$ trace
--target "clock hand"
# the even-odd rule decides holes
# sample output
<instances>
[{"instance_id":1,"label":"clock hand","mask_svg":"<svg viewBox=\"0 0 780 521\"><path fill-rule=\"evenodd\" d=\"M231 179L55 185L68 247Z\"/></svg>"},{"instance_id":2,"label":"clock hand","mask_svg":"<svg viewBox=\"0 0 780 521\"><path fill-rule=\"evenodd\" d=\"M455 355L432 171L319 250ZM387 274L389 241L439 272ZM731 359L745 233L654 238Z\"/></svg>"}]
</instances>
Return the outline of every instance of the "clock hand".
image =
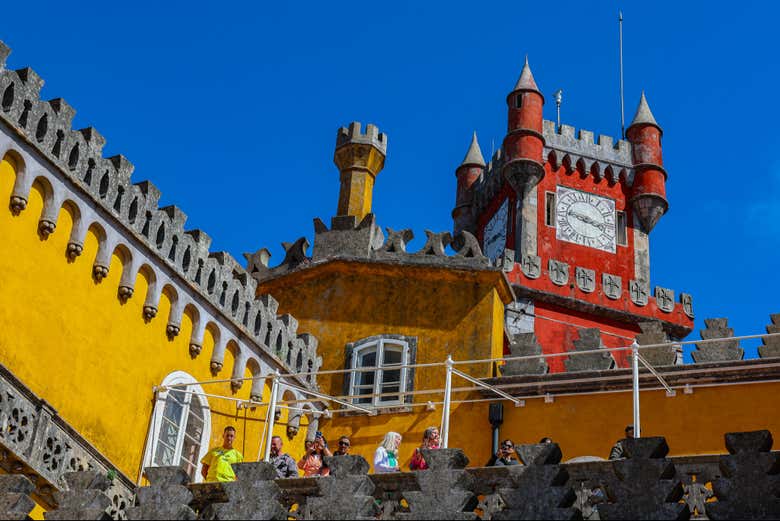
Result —
<instances>
[{"instance_id":1,"label":"clock hand","mask_svg":"<svg viewBox=\"0 0 780 521\"><path fill-rule=\"evenodd\" d=\"M569 214L581 221L597 228L601 231L604 231L605 225L604 223L600 223L583 214L576 212L569 212Z\"/></svg>"}]
</instances>

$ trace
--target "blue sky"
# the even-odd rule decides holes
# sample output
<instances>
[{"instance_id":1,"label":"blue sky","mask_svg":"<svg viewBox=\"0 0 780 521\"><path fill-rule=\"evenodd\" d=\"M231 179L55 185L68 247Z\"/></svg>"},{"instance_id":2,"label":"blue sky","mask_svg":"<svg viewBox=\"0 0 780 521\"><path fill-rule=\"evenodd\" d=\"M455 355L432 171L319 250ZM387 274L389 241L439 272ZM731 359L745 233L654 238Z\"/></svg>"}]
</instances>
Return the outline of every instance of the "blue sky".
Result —
<instances>
[{"instance_id":1,"label":"blue sky","mask_svg":"<svg viewBox=\"0 0 780 521\"><path fill-rule=\"evenodd\" d=\"M45 79L44 98L63 97L78 110L74 127L95 126L107 139L106 154L124 153L136 166L134 181L150 179L163 191L163 204L177 204L189 215L188 228L202 228L214 238L213 250L228 250L236 257L265 245L273 251L272 265L282 260L280 242L313 235L312 217L332 217L337 203L338 174L332 162L336 128L353 120L376 123L389 137L389 155L374 192L374 210L382 226L414 229L419 246L425 229L450 230L455 183L454 170L465 153L473 129L477 131L485 154L500 143L506 126L505 100L527 53L538 85L547 96L546 118L555 119L551 93L564 88L562 122L599 133L619 136L617 9L624 10L626 118L630 121L642 88L662 128L670 210L651 233L651 283L694 294L697 331L706 317L728 317L737 334L762 333L771 313L780 312L777 269L780 240L780 113L777 97L780 67L775 36L780 6L747 2L456 2L166 3L137 1L131 10L108 2L38 3L35 8L20 2L5 4L1 39L13 48L9 67L31 66Z\"/></svg>"}]
</instances>

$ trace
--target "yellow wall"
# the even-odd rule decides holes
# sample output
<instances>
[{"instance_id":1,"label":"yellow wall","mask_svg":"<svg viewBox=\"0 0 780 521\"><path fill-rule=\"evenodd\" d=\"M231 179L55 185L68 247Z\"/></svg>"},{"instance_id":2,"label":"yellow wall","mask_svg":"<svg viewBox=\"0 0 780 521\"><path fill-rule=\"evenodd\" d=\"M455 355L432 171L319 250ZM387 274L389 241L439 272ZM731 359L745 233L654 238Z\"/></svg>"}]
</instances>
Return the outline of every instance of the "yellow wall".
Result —
<instances>
[{"instance_id":1,"label":"yellow wall","mask_svg":"<svg viewBox=\"0 0 780 521\"><path fill-rule=\"evenodd\" d=\"M108 277L99 283L92 278L92 266L98 250L98 239L92 231L87 234L82 255L71 263L65 254L73 222L72 214L66 209L61 210L55 232L44 240L36 232L43 207L42 186L33 186L26 210L14 217L7 206L15 178L15 169L9 158L0 162L0 202L0 228L2 235L0 261L0 332L0 361L37 394L53 406L59 414L133 480L137 477L152 410L152 386L161 383L165 376L176 370L187 372L199 381L212 379L209 362L214 342L210 334L206 334L202 353L195 359L190 358L189 345L192 323L187 315L183 318L179 335L170 341L165 333L171 302L163 293L157 317L148 323L144 322L142 310L148 284L143 273L138 276L133 297L123 304L117 296L123 261L117 253L113 256ZM229 423L238 429L236 447L252 460L257 457L265 413L265 408L238 413L234 402L208 398L212 413L212 444L221 443L221 430ZM250 383L246 382L238 393L233 396L229 384L207 385L204 392L249 399ZM304 416L301 433L292 443L283 438L294 453L302 451L306 420ZM233 355L228 349L220 378L229 378L233 365ZM286 411L274 433L285 434Z\"/></svg>"},{"instance_id":2,"label":"yellow wall","mask_svg":"<svg viewBox=\"0 0 780 521\"><path fill-rule=\"evenodd\" d=\"M504 304L509 295L500 272L460 272L427 267L404 267L336 261L263 284L258 291L272 293L280 302L279 313L290 313L299 320L299 329L310 332L319 339L318 353L323 357L323 369L344 369L346 344L374 335L391 334L417 337L417 363L443 362L449 353L456 361L497 357L502 355ZM441 409L427 413L424 407L417 407L410 413L386 413L371 417L334 415L333 420L322 420L321 427L333 447L339 435L350 435L356 452L372 462L372 452L387 431L394 431L405 435L401 450L402 462L406 466L426 427L440 424ZM416 368L414 390L443 389L445 368ZM318 381L325 392L338 396L343 394L343 375L318 375ZM493 376L491 364L477 366L457 366L461 371L480 377ZM415 402L442 401L439 393L415 397ZM467 439L478 437L469 429L466 438L453 436L453 441L465 444ZM473 385L464 380L454 379L454 386L465 387ZM461 417L456 405L454 417Z\"/></svg>"}]
</instances>

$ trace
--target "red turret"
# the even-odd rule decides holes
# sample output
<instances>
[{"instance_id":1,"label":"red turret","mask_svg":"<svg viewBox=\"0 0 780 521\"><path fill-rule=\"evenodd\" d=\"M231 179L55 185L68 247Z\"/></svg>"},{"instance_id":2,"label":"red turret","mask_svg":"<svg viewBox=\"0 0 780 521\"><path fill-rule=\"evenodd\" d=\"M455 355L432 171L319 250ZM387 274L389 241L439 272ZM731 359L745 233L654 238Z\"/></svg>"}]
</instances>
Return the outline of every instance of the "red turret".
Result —
<instances>
[{"instance_id":1,"label":"red turret","mask_svg":"<svg viewBox=\"0 0 780 521\"><path fill-rule=\"evenodd\" d=\"M635 173L632 189L632 195L629 202L635 211L647 233L651 231L660 218L668 210L668 202L665 195L665 183L667 175L663 167L661 140L662 130L655 120L643 92L633 121L627 130L626 135L632 146L632 155Z\"/></svg>"},{"instance_id":2,"label":"red turret","mask_svg":"<svg viewBox=\"0 0 780 521\"><path fill-rule=\"evenodd\" d=\"M543 134L543 112L544 99L535 82L527 58L520 76L512 92L507 96L508 112L508 131L503 143L505 162L503 169L504 177L520 195L528 188L535 186L544 175L543 160L544 139Z\"/></svg>"},{"instance_id":3,"label":"red turret","mask_svg":"<svg viewBox=\"0 0 780 521\"><path fill-rule=\"evenodd\" d=\"M454 224L454 236L465 230L475 234L475 216L473 212L473 193L472 186L484 172L485 162L477 140L476 132L474 132L470 146L464 160L456 170L457 183L456 204L452 212Z\"/></svg>"}]
</instances>

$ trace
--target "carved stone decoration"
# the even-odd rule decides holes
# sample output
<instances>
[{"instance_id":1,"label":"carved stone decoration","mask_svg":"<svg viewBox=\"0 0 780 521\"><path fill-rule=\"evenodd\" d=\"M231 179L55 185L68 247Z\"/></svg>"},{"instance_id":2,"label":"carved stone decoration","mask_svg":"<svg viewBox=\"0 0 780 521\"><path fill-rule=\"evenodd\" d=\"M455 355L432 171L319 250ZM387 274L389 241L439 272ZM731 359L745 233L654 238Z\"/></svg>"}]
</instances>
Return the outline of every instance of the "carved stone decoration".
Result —
<instances>
[{"instance_id":1,"label":"carved stone decoration","mask_svg":"<svg viewBox=\"0 0 780 521\"><path fill-rule=\"evenodd\" d=\"M600 515L606 519L683 519L688 512L685 504L679 502L683 494L683 488L670 459L666 459L669 449L663 437L621 439L626 455L626 459L612 461L614 473L618 479L606 484L607 494L612 501L598 506Z\"/></svg>"},{"instance_id":2,"label":"carved stone decoration","mask_svg":"<svg viewBox=\"0 0 780 521\"><path fill-rule=\"evenodd\" d=\"M675 365L678 354L676 350L672 345L666 346L652 347L639 350L640 355L649 363L654 367L662 366ZM655 321L649 322L642 322L638 324L643 333L636 334L636 341L640 346L647 345L666 343L669 339L660 322Z\"/></svg>"},{"instance_id":3,"label":"carved stone decoration","mask_svg":"<svg viewBox=\"0 0 780 521\"><path fill-rule=\"evenodd\" d=\"M390 253L406 253L406 244L414 238L414 232L410 229L405 229L398 231L394 231L391 227L386 227L387 234L388 234L384 244L379 250Z\"/></svg>"},{"instance_id":4,"label":"carved stone decoration","mask_svg":"<svg viewBox=\"0 0 780 521\"><path fill-rule=\"evenodd\" d=\"M664 312L668 313L674 311L674 292L673 290L657 286L656 285L654 292L654 296L656 301L656 305L658 309Z\"/></svg>"},{"instance_id":5,"label":"carved stone decoration","mask_svg":"<svg viewBox=\"0 0 780 521\"><path fill-rule=\"evenodd\" d=\"M190 343L189 346L189 350L190 356L194 358L198 356L202 351L202 345L195 343Z\"/></svg>"},{"instance_id":6,"label":"carved stone decoration","mask_svg":"<svg viewBox=\"0 0 780 521\"><path fill-rule=\"evenodd\" d=\"M112 483L104 473L95 471L65 473L64 478L67 485L67 490L57 491L53 494L58 504L58 509L44 513L45 520L65 520L69 519L90 520L100 520L108 518L107 511L112 505L112 501L106 493Z\"/></svg>"},{"instance_id":7,"label":"carved stone decoration","mask_svg":"<svg viewBox=\"0 0 780 521\"><path fill-rule=\"evenodd\" d=\"M474 235L464 229L453 241L453 247L457 249L456 256L468 258L487 259L483 254L478 241Z\"/></svg>"},{"instance_id":8,"label":"carved stone decoration","mask_svg":"<svg viewBox=\"0 0 780 521\"><path fill-rule=\"evenodd\" d=\"M40 219L38 226L38 231L41 236L45 238L54 232L56 228L56 223L47 219Z\"/></svg>"},{"instance_id":9,"label":"carved stone decoration","mask_svg":"<svg viewBox=\"0 0 780 521\"><path fill-rule=\"evenodd\" d=\"M158 310L157 308L153 306L148 305L143 307L143 315L144 317L147 321L152 319L156 317Z\"/></svg>"},{"instance_id":10,"label":"carved stone decoration","mask_svg":"<svg viewBox=\"0 0 780 521\"><path fill-rule=\"evenodd\" d=\"M27 204L27 200L25 198L17 196L11 196L9 206L13 214L18 216L22 211L26 209Z\"/></svg>"},{"instance_id":11,"label":"carved stone decoration","mask_svg":"<svg viewBox=\"0 0 780 521\"><path fill-rule=\"evenodd\" d=\"M540 277L541 273L541 257L534 255L525 255L522 260L521 268L524 275L530 279L536 279Z\"/></svg>"},{"instance_id":12,"label":"carved stone decoration","mask_svg":"<svg viewBox=\"0 0 780 521\"><path fill-rule=\"evenodd\" d=\"M644 306L648 303L649 291L647 283L641 280L631 280L629 283L629 291L632 302L638 306Z\"/></svg>"},{"instance_id":13,"label":"carved stone decoration","mask_svg":"<svg viewBox=\"0 0 780 521\"><path fill-rule=\"evenodd\" d=\"M69 242L67 246L66 254L71 261L74 260L82 254L83 250L83 245L79 243L73 242Z\"/></svg>"},{"instance_id":14,"label":"carved stone decoration","mask_svg":"<svg viewBox=\"0 0 780 521\"><path fill-rule=\"evenodd\" d=\"M134 292L134 288L127 286L119 286L118 291L118 298L124 302L128 300L132 297Z\"/></svg>"},{"instance_id":15,"label":"carved stone decoration","mask_svg":"<svg viewBox=\"0 0 780 521\"><path fill-rule=\"evenodd\" d=\"M594 488L587 486L583 483L582 483L574 490L576 499L573 505L573 509L579 511L583 520L599 520L600 518L598 511L598 504L602 503L606 501L606 495L602 488L598 486Z\"/></svg>"},{"instance_id":16,"label":"carved stone decoration","mask_svg":"<svg viewBox=\"0 0 780 521\"><path fill-rule=\"evenodd\" d=\"M247 262L247 272L253 277L259 280L262 280L269 270L269 261L271 256L270 251L266 248L262 248L253 253L244 253L243 255Z\"/></svg>"},{"instance_id":17,"label":"carved stone decoration","mask_svg":"<svg viewBox=\"0 0 780 521\"><path fill-rule=\"evenodd\" d=\"M691 353L695 363L726 361L740 360L744 358L744 350L739 347L740 340L723 340L719 341L697 344L697 349ZM733 337L734 333L732 328L728 327L728 321L725 317L715 319L704 319L706 329L699 331L703 340L712 340Z\"/></svg>"},{"instance_id":18,"label":"carved stone decoration","mask_svg":"<svg viewBox=\"0 0 780 521\"><path fill-rule=\"evenodd\" d=\"M680 302L682 306L683 312L690 318L695 318L693 307L693 299L692 295L685 293L680 293Z\"/></svg>"},{"instance_id":19,"label":"carved stone decoration","mask_svg":"<svg viewBox=\"0 0 780 521\"><path fill-rule=\"evenodd\" d=\"M762 338L763 344L758 347L759 356L763 358L780 357L780 336L767 337ZM773 314L770 316L771 324L766 326L767 333L772 334L776 334L780 333L780 314Z\"/></svg>"},{"instance_id":20,"label":"carved stone decoration","mask_svg":"<svg viewBox=\"0 0 780 521\"><path fill-rule=\"evenodd\" d=\"M180 332L180 326L173 324L169 323L166 327L166 334L169 339L172 339L178 336Z\"/></svg>"},{"instance_id":21,"label":"carved stone decoration","mask_svg":"<svg viewBox=\"0 0 780 521\"><path fill-rule=\"evenodd\" d=\"M474 484L474 477L463 470L468 464L468 459L461 449L422 449L423 457L430 467L426 470L415 472L421 491L404 491L403 496L409 505L410 512L406 514L397 514L398 519L431 520L473 520L478 518L473 511L478 504L478 497L471 491Z\"/></svg>"},{"instance_id":22,"label":"carved stone decoration","mask_svg":"<svg viewBox=\"0 0 780 521\"><path fill-rule=\"evenodd\" d=\"M503 520L526 519L573 519L576 513L572 507L576 498L573 489L568 485L569 475L565 468L559 464L562 456L560 449L556 443L515 446L524 465L508 467L513 484L512 488L501 488L498 492L506 505L506 509L493 515L492 519Z\"/></svg>"},{"instance_id":23,"label":"carved stone decoration","mask_svg":"<svg viewBox=\"0 0 780 521\"><path fill-rule=\"evenodd\" d=\"M151 485L137 489L137 505L127 509L127 517L131 520L196 520L198 515L188 506L194 496L187 487L189 483L189 476L180 467L147 467L144 472Z\"/></svg>"},{"instance_id":24,"label":"carved stone decoration","mask_svg":"<svg viewBox=\"0 0 780 521\"><path fill-rule=\"evenodd\" d=\"M569 278L569 265L566 263L552 259L550 259L548 263L548 274L552 282L559 286L567 285Z\"/></svg>"},{"instance_id":25,"label":"carved stone decoration","mask_svg":"<svg viewBox=\"0 0 780 521\"><path fill-rule=\"evenodd\" d=\"M222 369L224 365L220 362L211 360L210 364L210 368L212 375L216 376Z\"/></svg>"},{"instance_id":26,"label":"carved stone decoration","mask_svg":"<svg viewBox=\"0 0 780 521\"><path fill-rule=\"evenodd\" d=\"M315 520L346 519L372 519L376 517L378 510L373 497L375 486L368 476L369 464L362 456L348 455L336 457L326 457L325 460L331 470L331 475L324 478L317 479L316 484L320 493L318 497L308 497L306 503L310 518Z\"/></svg>"},{"instance_id":27,"label":"carved stone decoration","mask_svg":"<svg viewBox=\"0 0 780 521\"><path fill-rule=\"evenodd\" d=\"M605 351L602 353L591 353L579 355L570 355L564 362L567 371L572 372L594 370L606 370L613 369L616 365L615 361L610 351ZM590 351L602 348L599 328L579 329L579 339L574 341L574 347L573 352L580 351Z\"/></svg>"},{"instance_id":28,"label":"carved stone decoration","mask_svg":"<svg viewBox=\"0 0 780 521\"><path fill-rule=\"evenodd\" d=\"M683 484L683 489L684 493L683 500L687 507L692 518L702 519L706 518L706 505L707 501L714 496L713 492L700 482L696 481L687 484Z\"/></svg>"},{"instance_id":29,"label":"carved stone decoration","mask_svg":"<svg viewBox=\"0 0 780 521\"><path fill-rule=\"evenodd\" d=\"M505 248L502 253L497 259L497 267L500 267L503 271L507 273L511 272L514 268L515 262L515 251L509 248Z\"/></svg>"},{"instance_id":30,"label":"carved stone decoration","mask_svg":"<svg viewBox=\"0 0 780 521\"><path fill-rule=\"evenodd\" d=\"M446 256L444 249L453 241L450 232L433 233L429 230L425 230L427 240L425 244L415 255L423 255Z\"/></svg>"},{"instance_id":31,"label":"carved stone decoration","mask_svg":"<svg viewBox=\"0 0 780 521\"><path fill-rule=\"evenodd\" d=\"M622 279L620 276L604 273L602 276L602 281L603 293L608 299L616 300L620 298L622 294Z\"/></svg>"},{"instance_id":32,"label":"carved stone decoration","mask_svg":"<svg viewBox=\"0 0 780 521\"><path fill-rule=\"evenodd\" d=\"M309 247L309 243L307 237L301 237L293 242L283 242L282 245L285 251L285 257L282 262L282 265L289 269L293 269L301 265L309 262L310 258L306 255L306 251Z\"/></svg>"},{"instance_id":33,"label":"carved stone decoration","mask_svg":"<svg viewBox=\"0 0 780 521\"><path fill-rule=\"evenodd\" d=\"M93 267L93 276L98 283L108 276L109 267L96 264Z\"/></svg>"},{"instance_id":34,"label":"carved stone decoration","mask_svg":"<svg viewBox=\"0 0 780 521\"><path fill-rule=\"evenodd\" d=\"M264 462L234 464L233 469L236 475L236 481L223 483L222 487L228 499L228 503L218 503L211 505L217 520L227 520L244 519L257 520L287 520L287 510L280 505L281 489L274 481L277 477L276 469L270 463Z\"/></svg>"},{"instance_id":35,"label":"carved stone decoration","mask_svg":"<svg viewBox=\"0 0 780 521\"><path fill-rule=\"evenodd\" d=\"M592 293L595 289L595 272L596 271L580 267L575 267L575 278L577 285L581 291L587 293Z\"/></svg>"},{"instance_id":36,"label":"carved stone decoration","mask_svg":"<svg viewBox=\"0 0 780 521\"><path fill-rule=\"evenodd\" d=\"M547 364L544 358L534 358L536 359L518 360L510 360L505 363L501 370L503 376L509 376L535 374L546 374L549 369ZM542 354L542 350L541 346L538 342L534 333L530 332L517 334L513 336L510 342L511 357L538 355Z\"/></svg>"},{"instance_id":37,"label":"carved stone decoration","mask_svg":"<svg viewBox=\"0 0 780 521\"><path fill-rule=\"evenodd\" d=\"M25 476L18 474L7 474L5 475L0 475L0 519L17 520L31 519L27 516L35 506L35 503L29 495L35 488L32 482Z\"/></svg>"},{"instance_id":38,"label":"carved stone decoration","mask_svg":"<svg viewBox=\"0 0 780 521\"><path fill-rule=\"evenodd\" d=\"M773 444L772 435L768 430L725 434L725 441L729 455L719 457L722 477L712 482L713 490L719 501L706 504L706 512L710 519L780 519L780 499L777 492L780 487L780 475L778 471L780 459L776 453L770 452Z\"/></svg>"}]
</instances>

